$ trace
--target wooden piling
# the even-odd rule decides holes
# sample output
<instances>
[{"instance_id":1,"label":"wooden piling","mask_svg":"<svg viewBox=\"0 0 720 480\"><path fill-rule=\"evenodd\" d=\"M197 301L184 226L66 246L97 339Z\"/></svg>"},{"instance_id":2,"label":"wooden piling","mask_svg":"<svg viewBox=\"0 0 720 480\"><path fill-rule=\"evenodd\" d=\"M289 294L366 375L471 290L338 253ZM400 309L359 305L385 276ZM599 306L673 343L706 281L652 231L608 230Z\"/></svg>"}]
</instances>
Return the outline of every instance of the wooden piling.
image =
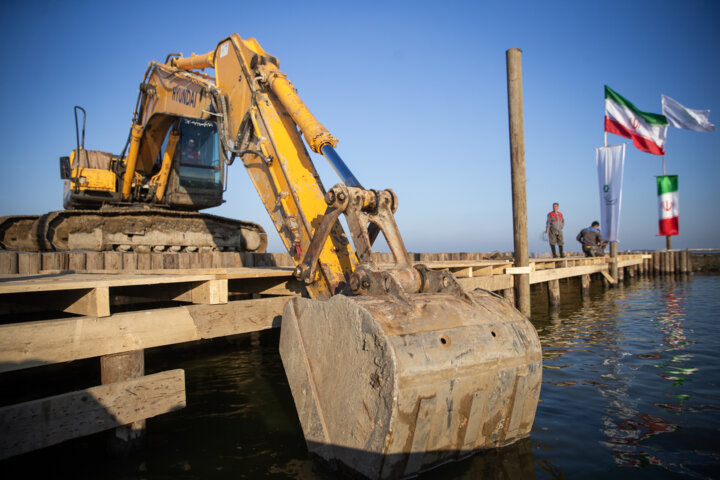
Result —
<instances>
[{"instance_id":1,"label":"wooden piling","mask_svg":"<svg viewBox=\"0 0 720 480\"><path fill-rule=\"evenodd\" d=\"M615 281L617 285L618 279L617 255L617 241L612 241L614 242L609 242L610 250L610 256L611 262L609 266L610 270L610 275Z\"/></svg>"},{"instance_id":2,"label":"wooden piling","mask_svg":"<svg viewBox=\"0 0 720 480\"><path fill-rule=\"evenodd\" d=\"M101 383L105 385L144 376L145 371L144 364L144 350L137 350L131 352L101 356ZM140 447L145 438L145 420L140 420L130 424L117 427L109 438L109 447L113 452L122 454Z\"/></svg>"},{"instance_id":3,"label":"wooden piling","mask_svg":"<svg viewBox=\"0 0 720 480\"><path fill-rule=\"evenodd\" d=\"M506 50L509 124L513 220L514 258L516 267L529 267L527 219L526 181L524 141L523 108L521 56L521 50L517 48ZM515 275L516 300L518 309L526 316L530 317L530 289L529 272Z\"/></svg>"},{"instance_id":4,"label":"wooden piling","mask_svg":"<svg viewBox=\"0 0 720 480\"><path fill-rule=\"evenodd\" d=\"M589 274L584 274L580 276L581 291L582 297L589 296L590 292L590 283L591 279Z\"/></svg>"},{"instance_id":5,"label":"wooden piling","mask_svg":"<svg viewBox=\"0 0 720 480\"><path fill-rule=\"evenodd\" d=\"M554 307L560 305L560 285L558 279L554 279L547 282L547 289L548 299L549 305Z\"/></svg>"}]
</instances>

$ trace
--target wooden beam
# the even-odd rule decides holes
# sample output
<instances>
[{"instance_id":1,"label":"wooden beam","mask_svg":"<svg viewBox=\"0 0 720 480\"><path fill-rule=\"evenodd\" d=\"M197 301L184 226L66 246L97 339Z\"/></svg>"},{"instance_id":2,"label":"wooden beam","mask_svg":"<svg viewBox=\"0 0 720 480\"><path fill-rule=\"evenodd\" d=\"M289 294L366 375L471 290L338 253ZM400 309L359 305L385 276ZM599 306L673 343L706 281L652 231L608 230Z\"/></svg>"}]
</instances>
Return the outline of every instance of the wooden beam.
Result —
<instances>
[{"instance_id":1,"label":"wooden beam","mask_svg":"<svg viewBox=\"0 0 720 480\"><path fill-rule=\"evenodd\" d=\"M83 315L102 317L110 315L109 287L93 288L74 289L65 291L32 291L25 293L16 293L0 294L0 310L4 313L14 313L26 311L63 311Z\"/></svg>"},{"instance_id":2,"label":"wooden beam","mask_svg":"<svg viewBox=\"0 0 720 480\"><path fill-rule=\"evenodd\" d=\"M601 270L600 272L607 281L608 283L613 285L617 283L616 282L610 275L607 270Z\"/></svg>"},{"instance_id":3,"label":"wooden beam","mask_svg":"<svg viewBox=\"0 0 720 480\"><path fill-rule=\"evenodd\" d=\"M558 279L571 277L603 271L607 271L607 264L597 264L595 265L590 265L573 267L549 269L532 272L530 275L530 283L533 284L545 282Z\"/></svg>"},{"instance_id":4,"label":"wooden beam","mask_svg":"<svg viewBox=\"0 0 720 480\"><path fill-rule=\"evenodd\" d=\"M177 369L133 379L0 408L0 460L75 438L88 435L184 408L186 404L184 370Z\"/></svg>"},{"instance_id":5,"label":"wooden beam","mask_svg":"<svg viewBox=\"0 0 720 480\"><path fill-rule=\"evenodd\" d=\"M514 288L514 279L512 275L505 274L507 275L498 275L467 278L459 278L458 281L466 290L473 290L477 288L481 288L486 290L496 291Z\"/></svg>"},{"instance_id":6,"label":"wooden beam","mask_svg":"<svg viewBox=\"0 0 720 480\"><path fill-rule=\"evenodd\" d=\"M37 366L167 345L279 327L283 308L289 297L274 297L270 298L235 301L220 305L191 305L179 307L119 313L106 317L81 317L0 325L0 372L16 370Z\"/></svg>"}]
</instances>

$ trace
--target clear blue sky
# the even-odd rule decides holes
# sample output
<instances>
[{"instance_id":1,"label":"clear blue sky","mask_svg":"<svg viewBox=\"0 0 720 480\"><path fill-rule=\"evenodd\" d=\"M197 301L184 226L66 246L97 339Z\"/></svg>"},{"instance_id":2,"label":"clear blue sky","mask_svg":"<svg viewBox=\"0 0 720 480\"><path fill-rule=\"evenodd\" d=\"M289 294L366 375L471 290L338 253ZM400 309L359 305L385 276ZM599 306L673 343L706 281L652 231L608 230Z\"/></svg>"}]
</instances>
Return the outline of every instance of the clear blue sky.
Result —
<instances>
[{"instance_id":1,"label":"clear blue sky","mask_svg":"<svg viewBox=\"0 0 720 480\"><path fill-rule=\"evenodd\" d=\"M566 219L565 237L569 250L579 250L574 234L600 216L594 149L603 144L604 83L644 110L660 114L662 92L691 108L712 109L711 121L720 126L720 3L712 1L498 2L465 1L269 2L124 2L27 0L0 5L0 35L3 47L2 106L3 171L0 180L0 215L41 213L61 208L62 187L57 158L70 152L75 142L73 105L87 109L86 147L119 153L126 139L140 81L149 60L163 61L169 52L205 53L231 32L257 39L267 51L276 56L308 106L340 141L337 150L365 188L393 188L401 201L396 217L409 250L419 252L513 250L505 51L512 47L522 48L530 251L548 251L540 236L553 201L559 202ZM675 248L720 247L720 190L720 132L699 133L669 128L666 147L668 174L679 174L681 235L672 239ZM619 250L663 248L665 239L657 236L656 175L662 174L661 157L640 152L629 144L627 149ZM269 233L271 251L281 251L283 246L240 163L231 168L227 203L212 213L259 222ZM326 189L339 181L322 157L314 156ZM608 134L609 144L627 140Z\"/></svg>"}]
</instances>

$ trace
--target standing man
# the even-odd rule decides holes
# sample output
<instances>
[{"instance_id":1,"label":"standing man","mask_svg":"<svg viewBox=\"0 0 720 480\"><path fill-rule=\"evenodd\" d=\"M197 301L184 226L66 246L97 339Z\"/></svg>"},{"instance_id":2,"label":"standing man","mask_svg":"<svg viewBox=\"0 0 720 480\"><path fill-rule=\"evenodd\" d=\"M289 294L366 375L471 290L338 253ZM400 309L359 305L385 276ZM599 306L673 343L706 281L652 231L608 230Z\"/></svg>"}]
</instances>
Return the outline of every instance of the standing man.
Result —
<instances>
[{"instance_id":1,"label":"standing man","mask_svg":"<svg viewBox=\"0 0 720 480\"><path fill-rule=\"evenodd\" d=\"M562 230L564 226L564 221L563 214L559 210L559 203L553 203L553 211L548 213L546 223L546 232L548 236L550 247L552 252L553 258L557 258L555 246L557 244L559 248L559 253L561 258L565 257L563 249L564 243Z\"/></svg>"},{"instance_id":2,"label":"standing man","mask_svg":"<svg viewBox=\"0 0 720 480\"><path fill-rule=\"evenodd\" d=\"M576 238L582 245L583 251L587 257L595 257L605 255L603 250L607 242L602 241L602 235L599 228L599 222L593 221L590 227L581 230Z\"/></svg>"}]
</instances>

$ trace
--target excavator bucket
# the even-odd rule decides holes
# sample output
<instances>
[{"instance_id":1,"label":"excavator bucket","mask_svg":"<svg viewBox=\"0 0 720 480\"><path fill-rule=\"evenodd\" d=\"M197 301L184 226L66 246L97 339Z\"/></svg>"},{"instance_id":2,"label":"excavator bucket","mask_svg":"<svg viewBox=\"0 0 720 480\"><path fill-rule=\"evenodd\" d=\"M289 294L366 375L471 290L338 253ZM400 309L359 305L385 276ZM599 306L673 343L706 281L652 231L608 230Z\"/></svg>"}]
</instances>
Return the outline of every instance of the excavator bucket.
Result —
<instances>
[{"instance_id":1,"label":"excavator bucket","mask_svg":"<svg viewBox=\"0 0 720 480\"><path fill-rule=\"evenodd\" d=\"M443 293L421 293L409 295L404 300L389 296L335 296L325 301L295 298L285 306L280 342L280 352L309 451L334 465L373 479L402 478L468 455L479 450L503 446L529 435L539 397L541 378L541 349L539 339L533 325L506 300L490 292L477 290L465 297Z\"/></svg>"}]
</instances>

